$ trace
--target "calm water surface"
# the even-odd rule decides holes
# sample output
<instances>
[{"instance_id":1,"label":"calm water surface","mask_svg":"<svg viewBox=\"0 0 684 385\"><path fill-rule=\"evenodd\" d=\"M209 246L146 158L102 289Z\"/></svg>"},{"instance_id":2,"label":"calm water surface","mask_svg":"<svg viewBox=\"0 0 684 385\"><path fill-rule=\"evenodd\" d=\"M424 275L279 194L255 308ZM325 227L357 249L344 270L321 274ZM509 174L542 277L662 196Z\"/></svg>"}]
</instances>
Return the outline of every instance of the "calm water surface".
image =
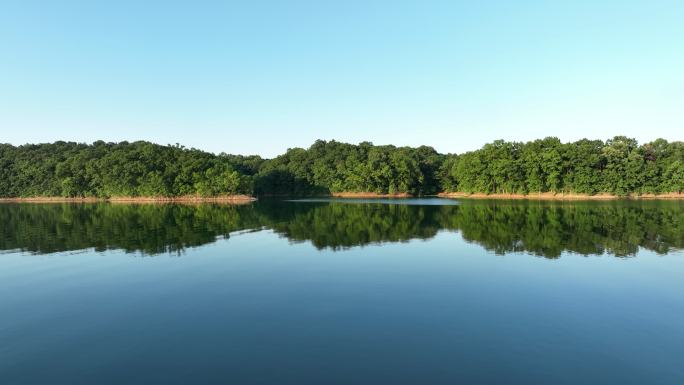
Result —
<instances>
[{"instance_id":1,"label":"calm water surface","mask_svg":"<svg viewBox=\"0 0 684 385\"><path fill-rule=\"evenodd\" d=\"M684 204L680 202L504 202L413 199L380 201L354 200L263 201L241 206L218 205L0 204L0 384L478 384L684 384Z\"/></svg>"}]
</instances>

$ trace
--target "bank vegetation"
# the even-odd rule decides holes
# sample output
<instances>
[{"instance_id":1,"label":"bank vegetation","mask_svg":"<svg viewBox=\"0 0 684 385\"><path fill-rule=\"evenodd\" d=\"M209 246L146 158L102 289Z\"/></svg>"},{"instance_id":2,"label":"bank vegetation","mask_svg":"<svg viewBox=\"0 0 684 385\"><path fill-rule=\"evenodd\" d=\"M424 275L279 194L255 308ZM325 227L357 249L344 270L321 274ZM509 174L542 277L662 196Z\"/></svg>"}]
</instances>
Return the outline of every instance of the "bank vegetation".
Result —
<instances>
[{"instance_id":1,"label":"bank vegetation","mask_svg":"<svg viewBox=\"0 0 684 385\"><path fill-rule=\"evenodd\" d=\"M54 143L16 146L0 143L0 198L46 200L57 197L78 200L98 199L139 201L210 200L245 200L252 196L308 196L323 195L365 197L397 197L437 195L460 197L559 199L610 199L618 197L681 198L684 190L684 143L658 139L641 145L631 138L619 136L606 141L585 139L567 144L553 137L523 143L499 140L488 144L477 150L460 154L441 154L431 147L399 147L365 142L354 144L319 140L308 148L294 148L275 158L210 153L177 145L160 145L142 141L113 143L100 141L90 144L58 141Z\"/></svg>"}]
</instances>

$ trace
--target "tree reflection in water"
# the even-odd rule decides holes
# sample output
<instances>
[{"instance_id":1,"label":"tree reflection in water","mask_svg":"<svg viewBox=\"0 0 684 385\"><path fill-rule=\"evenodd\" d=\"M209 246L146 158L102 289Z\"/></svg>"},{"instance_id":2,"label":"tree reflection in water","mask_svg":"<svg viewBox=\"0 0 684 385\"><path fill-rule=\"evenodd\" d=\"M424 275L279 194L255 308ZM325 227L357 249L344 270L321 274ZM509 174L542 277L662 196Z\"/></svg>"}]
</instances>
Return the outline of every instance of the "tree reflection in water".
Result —
<instances>
[{"instance_id":1,"label":"tree reflection in water","mask_svg":"<svg viewBox=\"0 0 684 385\"><path fill-rule=\"evenodd\" d=\"M677 201L555 202L499 201L463 201L458 205L422 205L414 199L413 204L358 202L353 204L339 201L287 201L265 200L247 205L226 205L210 204L192 205L162 204L136 205L110 204L0 204L0 251L19 250L40 254L93 248L98 251L117 249L149 255L168 253L180 253L187 248L208 244L239 230L270 229L292 241L311 242L316 248L337 250L371 244L433 238L441 230L456 231L466 240L498 254L525 252L549 258L557 258L565 251L586 255L608 254L622 257L635 255L641 247L663 255L684 246L684 205Z\"/></svg>"}]
</instances>

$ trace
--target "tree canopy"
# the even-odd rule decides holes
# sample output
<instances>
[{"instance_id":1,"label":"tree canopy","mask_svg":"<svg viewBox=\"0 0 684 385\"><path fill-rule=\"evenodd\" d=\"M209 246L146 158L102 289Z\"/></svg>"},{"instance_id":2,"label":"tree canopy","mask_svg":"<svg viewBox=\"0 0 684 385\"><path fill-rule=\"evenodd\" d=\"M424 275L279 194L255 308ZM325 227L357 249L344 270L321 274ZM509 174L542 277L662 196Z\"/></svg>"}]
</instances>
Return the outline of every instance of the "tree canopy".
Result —
<instances>
[{"instance_id":1,"label":"tree canopy","mask_svg":"<svg viewBox=\"0 0 684 385\"><path fill-rule=\"evenodd\" d=\"M619 136L607 141L581 139L576 142L563 144L556 138L546 138L525 143L498 141L486 145L481 149L463 154L448 156L442 167L442 185L446 191L489 193L522 193L555 192L594 194L603 192L619 195L633 194L682 192L684 188L683 180L684 142L669 143L662 138L640 146L635 139Z\"/></svg>"},{"instance_id":2,"label":"tree canopy","mask_svg":"<svg viewBox=\"0 0 684 385\"><path fill-rule=\"evenodd\" d=\"M0 145L0 196L9 197L52 196L77 197L146 196L170 196L193 195L213 196L223 194L252 193L251 176L262 160L257 157L245 157L221 154L217 155L194 149L187 149L179 145L163 146L147 142L135 142L107 143L99 141L90 145L70 142L18 146Z\"/></svg>"},{"instance_id":3,"label":"tree canopy","mask_svg":"<svg viewBox=\"0 0 684 385\"><path fill-rule=\"evenodd\" d=\"M0 143L0 197L64 196L71 197L158 196L168 197L189 195L210 196L237 194L276 195L315 195L339 192L406 193L416 195L428 195L440 192L515 193L559 192L592 194L604 192L618 195L684 192L684 143L660 139L640 145L634 139L619 136L606 141L584 139L571 143L563 143L557 138L550 137L525 143L499 140L485 145L481 149L461 154L441 154L431 147L399 147L362 142L358 145L319 140L307 149L294 148L273 159L264 159L260 157L210 153L177 145L160 145L142 141L113 143L100 141L89 144L59 141L54 143L16 146Z\"/></svg>"}]
</instances>

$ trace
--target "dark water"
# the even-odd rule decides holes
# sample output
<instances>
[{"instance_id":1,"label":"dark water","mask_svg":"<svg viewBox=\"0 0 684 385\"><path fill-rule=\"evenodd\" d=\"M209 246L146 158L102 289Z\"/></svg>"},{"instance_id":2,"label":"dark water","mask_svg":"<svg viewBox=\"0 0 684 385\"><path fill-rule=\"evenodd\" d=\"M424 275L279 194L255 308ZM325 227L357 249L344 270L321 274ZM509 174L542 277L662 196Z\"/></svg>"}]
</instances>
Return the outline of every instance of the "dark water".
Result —
<instances>
[{"instance_id":1,"label":"dark water","mask_svg":"<svg viewBox=\"0 0 684 385\"><path fill-rule=\"evenodd\" d=\"M632 202L574 203L451 201L435 200L264 201L242 206L206 205L50 205L0 204L0 384L514 384L684 384L684 205L680 202Z\"/></svg>"}]
</instances>

